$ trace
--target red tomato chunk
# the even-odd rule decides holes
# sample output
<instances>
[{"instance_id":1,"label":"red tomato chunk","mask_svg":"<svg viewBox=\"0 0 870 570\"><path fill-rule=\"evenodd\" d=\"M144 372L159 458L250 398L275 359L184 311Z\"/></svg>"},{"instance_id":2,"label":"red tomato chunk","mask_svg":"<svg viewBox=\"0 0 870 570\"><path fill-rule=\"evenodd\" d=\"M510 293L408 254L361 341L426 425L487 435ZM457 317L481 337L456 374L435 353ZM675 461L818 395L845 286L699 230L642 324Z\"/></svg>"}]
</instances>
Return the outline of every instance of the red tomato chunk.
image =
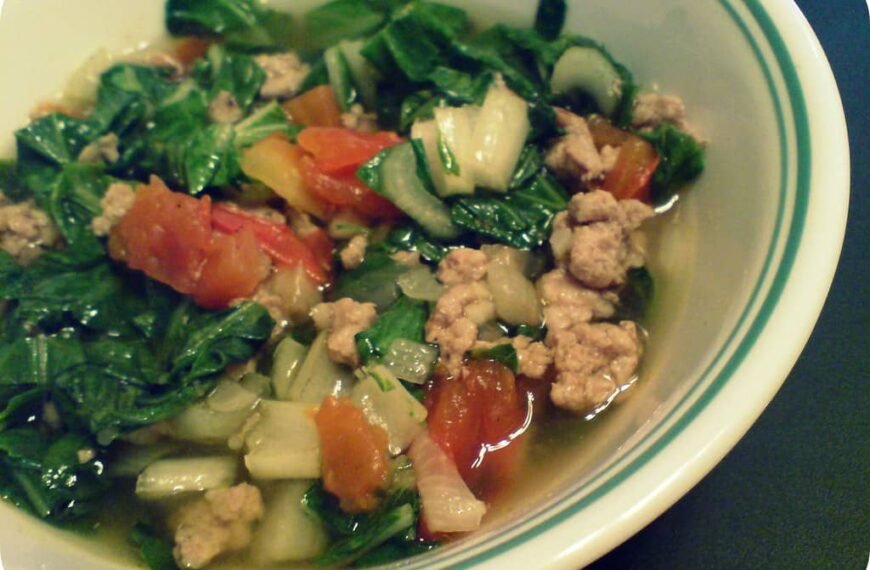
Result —
<instances>
[{"instance_id":1,"label":"red tomato chunk","mask_svg":"<svg viewBox=\"0 0 870 570\"><path fill-rule=\"evenodd\" d=\"M505 366L492 361L478 360L468 362L461 377L450 377L439 373L429 385L424 402L429 413L428 420L430 435L456 464L461 476L478 498L491 499L513 478L524 453L525 429L528 424L530 398L524 390L518 389L513 373Z\"/></svg>"}]
</instances>

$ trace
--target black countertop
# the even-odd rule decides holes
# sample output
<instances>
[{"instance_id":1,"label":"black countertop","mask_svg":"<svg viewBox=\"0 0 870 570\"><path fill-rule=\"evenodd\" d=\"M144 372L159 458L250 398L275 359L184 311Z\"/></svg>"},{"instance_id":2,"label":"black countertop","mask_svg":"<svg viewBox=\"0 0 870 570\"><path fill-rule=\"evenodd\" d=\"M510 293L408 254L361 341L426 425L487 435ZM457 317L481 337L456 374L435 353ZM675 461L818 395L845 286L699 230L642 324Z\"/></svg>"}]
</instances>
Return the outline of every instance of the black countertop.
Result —
<instances>
[{"instance_id":1,"label":"black countertop","mask_svg":"<svg viewBox=\"0 0 870 570\"><path fill-rule=\"evenodd\" d=\"M846 114L851 151L852 177L848 227L844 247L832 289L810 341L780 392L743 440L695 489L642 531L589 568L595 570L704 568L709 569L812 568L867 569L870 550L870 344L870 258L867 251L870 246L870 152L870 112L870 21L867 4L861 0L797 0L822 43L837 79Z\"/></svg>"}]
</instances>

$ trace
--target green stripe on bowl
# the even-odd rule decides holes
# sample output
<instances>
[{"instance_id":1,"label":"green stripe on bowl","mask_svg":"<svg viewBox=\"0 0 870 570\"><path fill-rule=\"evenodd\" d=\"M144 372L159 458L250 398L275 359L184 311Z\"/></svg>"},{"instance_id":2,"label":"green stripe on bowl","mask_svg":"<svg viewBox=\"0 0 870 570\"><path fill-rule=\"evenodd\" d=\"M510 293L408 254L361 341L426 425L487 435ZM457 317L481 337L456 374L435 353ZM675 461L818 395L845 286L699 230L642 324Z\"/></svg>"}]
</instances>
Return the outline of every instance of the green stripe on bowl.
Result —
<instances>
[{"instance_id":1,"label":"green stripe on bowl","mask_svg":"<svg viewBox=\"0 0 870 570\"><path fill-rule=\"evenodd\" d=\"M722 348L697 382L664 419L634 447L638 448L658 436L652 444L616 473L611 473L618 465L613 465L581 486L587 488L606 478L599 486L587 495L557 511L545 513L535 526L493 547L462 560L456 560L465 554L461 552L437 561L441 563L455 563L457 568L466 568L500 555L556 526L607 494L643 467L662 449L682 433L707 407L728 382L749 353L767 323L781 296L794 263L804 229L809 198L812 153L807 112L804 96L794 63L782 38L759 0L743 0L745 5L760 28L773 54L785 84L793 117L797 152L796 191L786 242L772 281L752 323L717 376L708 384L708 377L728 352L758 302L764 282L774 269L773 264L783 229L788 192L789 168L788 142L783 108L770 68L764 58L759 44L740 14L728 0L720 0L720 4L739 29L754 53L768 86L774 107L780 141L780 203L769 249L759 279L747 305ZM521 521L501 530L501 534L508 534L529 521ZM674 416L681 413L674 424L665 430L663 426ZM575 487L564 493L561 500L581 490ZM694 397L698 398L685 410L681 410ZM435 561L428 557L421 561L430 564ZM700 394L696 394L706 384L706 389Z\"/></svg>"}]
</instances>

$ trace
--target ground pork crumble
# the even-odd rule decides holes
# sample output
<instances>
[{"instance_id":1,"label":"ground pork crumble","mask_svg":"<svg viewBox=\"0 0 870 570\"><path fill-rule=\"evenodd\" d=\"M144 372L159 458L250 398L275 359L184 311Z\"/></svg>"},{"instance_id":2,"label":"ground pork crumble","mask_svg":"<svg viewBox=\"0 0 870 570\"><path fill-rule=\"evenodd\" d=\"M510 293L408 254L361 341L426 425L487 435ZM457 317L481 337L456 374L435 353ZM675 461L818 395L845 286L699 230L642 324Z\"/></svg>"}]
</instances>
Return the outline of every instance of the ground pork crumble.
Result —
<instances>
[{"instance_id":1,"label":"ground pork crumble","mask_svg":"<svg viewBox=\"0 0 870 570\"><path fill-rule=\"evenodd\" d=\"M310 67L300 59L296 53L292 52L259 55L255 59L256 63L266 72L266 78L260 90L260 95L265 98L287 98L295 95L310 71Z\"/></svg>"},{"instance_id":2,"label":"ground pork crumble","mask_svg":"<svg viewBox=\"0 0 870 570\"><path fill-rule=\"evenodd\" d=\"M247 483L242 483L230 488L208 490L203 497L183 506L170 517L170 525L174 533L175 543L173 554L178 564L183 568L198 569L204 567L223 552L242 550L250 544L252 536L252 523L262 518L264 510L262 497L258 488Z\"/></svg>"},{"instance_id":3,"label":"ground pork crumble","mask_svg":"<svg viewBox=\"0 0 870 570\"><path fill-rule=\"evenodd\" d=\"M117 225L126 214L132 207L136 197L135 190L130 185L123 183L113 183L107 189L101 201L102 212L92 220L91 228L95 235L100 236L104 236L108 235L113 227Z\"/></svg>"},{"instance_id":4,"label":"ground pork crumble","mask_svg":"<svg viewBox=\"0 0 870 570\"><path fill-rule=\"evenodd\" d=\"M360 360L355 341L355 335L370 327L377 317L376 306L372 303L359 303L349 298L342 298L335 302L319 304L312 309L311 316L317 329L323 331L328 331L327 348L329 356L333 361L355 367L359 365Z\"/></svg>"},{"instance_id":5,"label":"ground pork crumble","mask_svg":"<svg viewBox=\"0 0 870 570\"><path fill-rule=\"evenodd\" d=\"M649 206L634 200L617 201L611 194L602 190L573 195L567 210L556 216L550 242L557 268L538 279L537 287L544 309L548 332L545 343L552 350L555 381L551 389L551 399L557 406L578 413L590 412L609 402L632 377L638 365L642 348L636 325L628 320L618 323L596 322L613 316L618 299L617 288L626 282L628 268L644 265L644 253L639 241L631 236L654 213Z\"/></svg>"},{"instance_id":6,"label":"ground pork crumble","mask_svg":"<svg viewBox=\"0 0 870 570\"><path fill-rule=\"evenodd\" d=\"M11 255L18 261L25 264L30 263L46 250L56 245L60 238L59 232L45 212L37 207L32 200L15 203L8 200L4 194L0 191L0 249Z\"/></svg>"},{"instance_id":7,"label":"ground pork crumble","mask_svg":"<svg viewBox=\"0 0 870 570\"><path fill-rule=\"evenodd\" d=\"M478 326L495 318L495 308L490 291L485 282L487 258L482 251L465 248L459 248L452 251L439 263L437 275L438 279L448 287L438 300L426 325L426 341L440 346L440 361L451 375L458 375L461 371L465 355L474 345L478 335Z\"/></svg>"}]
</instances>

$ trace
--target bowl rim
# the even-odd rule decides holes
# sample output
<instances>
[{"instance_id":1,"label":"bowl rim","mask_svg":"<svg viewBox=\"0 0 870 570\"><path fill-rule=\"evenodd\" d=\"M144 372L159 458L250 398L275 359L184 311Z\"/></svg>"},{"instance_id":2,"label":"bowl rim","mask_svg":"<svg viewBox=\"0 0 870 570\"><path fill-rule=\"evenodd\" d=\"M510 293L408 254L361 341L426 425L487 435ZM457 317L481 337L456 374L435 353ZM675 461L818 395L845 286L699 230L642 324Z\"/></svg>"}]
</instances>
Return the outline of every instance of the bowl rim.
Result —
<instances>
[{"instance_id":1,"label":"bowl rim","mask_svg":"<svg viewBox=\"0 0 870 570\"><path fill-rule=\"evenodd\" d=\"M588 564L625 541L675 503L719 463L758 418L780 388L810 336L831 285L844 239L849 197L849 154L845 117L833 73L816 36L797 6L785 0L743 0L739 9L732 0L718 0L718 4L739 29L759 63L775 107L781 159L780 203L773 235L762 273L739 319L713 362L655 429L650 430L634 447L656 439L639 453L630 453L591 478L561 494L565 501L500 530L501 538L437 557L425 557L420 563L456 568L500 566L570 569ZM624 514L609 520L593 532L583 535L582 520L593 507ZM761 344L774 333L779 333L782 358L765 363ZM624 489L631 482L634 505L611 494L615 488ZM757 381L748 371L765 368L767 381ZM744 401L744 407L729 409L730 400ZM790 148L787 131L793 129L794 149ZM623 511L603 508L607 505L623 504ZM788 175L790 158L795 160L794 174ZM791 109L793 124L787 123L786 109ZM785 90L776 90L777 74ZM803 291L794 290L799 275ZM777 243L784 239L784 248L777 252ZM581 492L600 482L589 494ZM817 196L824 189L825 202ZM668 457L682 457L678 464ZM702 381L713 373L712 382ZM764 59L766 50L773 61Z\"/></svg>"}]
</instances>

